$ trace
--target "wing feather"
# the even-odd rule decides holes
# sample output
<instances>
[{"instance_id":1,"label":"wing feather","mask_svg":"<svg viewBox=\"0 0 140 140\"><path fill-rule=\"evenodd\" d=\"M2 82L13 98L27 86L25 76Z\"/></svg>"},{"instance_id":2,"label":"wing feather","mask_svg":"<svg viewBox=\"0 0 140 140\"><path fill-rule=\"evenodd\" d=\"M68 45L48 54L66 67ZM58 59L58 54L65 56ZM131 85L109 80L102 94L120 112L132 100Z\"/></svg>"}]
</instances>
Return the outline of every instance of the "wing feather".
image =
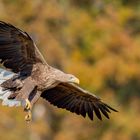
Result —
<instances>
[{"instance_id":1,"label":"wing feather","mask_svg":"<svg viewBox=\"0 0 140 140\"><path fill-rule=\"evenodd\" d=\"M86 116L86 112L84 106L84 101L82 99L80 105L79 110L81 115L85 118Z\"/></svg>"},{"instance_id":2,"label":"wing feather","mask_svg":"<svg viewBox=\"0 0 140 140\"><path fill-rule=\"evenodd\" d=\"M46 62L37 48L35 44L29 35L25 32L17 28L10 24L0 21L0 63L1 63L7 68L11 69L15 73L27 70L30 73L33 64L38 62L45 63L47 63Z\"/></svg>"},{"instance_id":3,"label":"wing feather","mask_svg":"<svg viewBox=\"0 0 140 140\"><path fill-rule=\"evenodd\" d=\"M98 107L97 106L97 105L92 104L93 108L93 110L98 118L98 119L102 120L102 117Z\"/></svg>"},{"instance_id":4,"label":"wing feather","mask_svg":"<svg viewBox=\"0 0 140 140\"><path fill-rule=\"evenodd\" d=\"M88 104L88 115L91 120L93 120L93 109L91 103L91 102L86 103Z\"/></svg>"},{"instance_id":5,"label":"wing feather","mask_svg":"<svg viewBox=\"0 0 140 140\"><path fill-rule=\"evenodd\" d=\"M109 118L108 112L109 113L112 111L110 110L117 112L117 111L108 105L102 102L98 97L93 94L89 93L89 92L82 89L76 85L72 84L64 83L62 83L57 86L51 89L44 91L41 96L42 97L49 101L52 104L58 107L58 108L62 108L74 113L78 114L76 115L81 115L84 117L86 117L86 113L90 119L93 120L94 114L94 112L98 119L102 120L102 113L106 118L110 119Z\"/></svg>"},{"instance_id":6,"label":"wing feather","mask_svg":"<svg viewBox=\"0 0 140 140\"><path fill-rule=\"evenodd\" d=\"M77 106L75 106L74 111L78 116L80 113L80 107L79 109L80 103L82 101L78 100L77 101Z\"/></svg>"},{"instance_id":7,"label":"wing feather","mask_svg":"<svg viewBox=\"0 0 140 140\"><path fill-rule=\"evenodd\" d=\"M100 111L103 113L105 117L109 119L109 116L106 110L103 110L105 109L101 106L103 105L100 105Z\"/></svg>"}]
</instances>

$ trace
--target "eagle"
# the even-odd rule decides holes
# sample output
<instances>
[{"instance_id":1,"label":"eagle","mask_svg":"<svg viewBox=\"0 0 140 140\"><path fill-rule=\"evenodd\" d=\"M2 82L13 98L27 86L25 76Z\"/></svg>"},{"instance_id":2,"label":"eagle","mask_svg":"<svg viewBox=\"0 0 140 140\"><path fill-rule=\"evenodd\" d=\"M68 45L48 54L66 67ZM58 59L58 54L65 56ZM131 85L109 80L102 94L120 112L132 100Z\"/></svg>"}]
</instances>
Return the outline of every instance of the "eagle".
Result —
<instances>
[{"instance_id":1,"label":"eagle","mask_svg":"<svg viewBox=\"0 0 140 140\"><path fill-rule=\"evenodd\" d=\"M29 34L18 28L6 22L0 21L0 66L1 64L0 73L0 99L3 100L2 104L9 106L22 106L26 113L25 120L29 122L32 120L32 109L34 105L40 97L42 97L53 105L59 108L65 109L71 112L84 117L88 116L92 121L94 118L94 114L98 119L102 120L102 114L109 119L109 114L112 111L116 112L118 111L105 103L97 96L85 90L78 86L79 82L78 78L71 74L64 73L64 72L51 66L47 63L32 39Z\"/></svg>"}]
</instances>

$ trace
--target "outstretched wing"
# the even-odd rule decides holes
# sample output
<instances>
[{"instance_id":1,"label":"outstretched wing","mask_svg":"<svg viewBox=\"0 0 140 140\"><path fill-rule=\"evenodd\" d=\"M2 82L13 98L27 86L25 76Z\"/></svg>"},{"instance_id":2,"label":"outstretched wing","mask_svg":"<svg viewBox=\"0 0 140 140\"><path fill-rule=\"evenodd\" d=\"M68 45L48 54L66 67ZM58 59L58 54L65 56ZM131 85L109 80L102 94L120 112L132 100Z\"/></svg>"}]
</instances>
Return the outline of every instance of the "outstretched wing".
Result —
<instances>
[{"instance_id":1,"label":"outstretched wing","mask_svg":"<svg viewBox=\"0 0 140 140\"><path fill-rule=\"evenodd\" d=\"M37 62L46 63L44 59L31 38L27 33L17 28L10 24L0 21L0 63L2 63L5 67L10 69L14 72L29 71L32 69L32 65Z\"/></svg>"},{"instance_id":2,"label":"outstretched wing","mask_svg":"<svg viewBox=\"0 0 140 140\"><path fill-rule=\"evenodd\" d=\"M111 111L111 110L117 112L117 111L108 105L102 102L99 98L92 94L87 91L84 90L77 86L73 84L63 83L62 83L57 86L51 89L44 91L41 96L42 97L49 101L52 104L58 107L59 108L63 108L79 115L81 115L85 118L87 113L89 117L92 121L94 117L94 113L95 113L97 117L101 120L102 120L101 112L105 117L109 119L109 117L108 113L112 112Z\"/></svg>"}]
</instances>

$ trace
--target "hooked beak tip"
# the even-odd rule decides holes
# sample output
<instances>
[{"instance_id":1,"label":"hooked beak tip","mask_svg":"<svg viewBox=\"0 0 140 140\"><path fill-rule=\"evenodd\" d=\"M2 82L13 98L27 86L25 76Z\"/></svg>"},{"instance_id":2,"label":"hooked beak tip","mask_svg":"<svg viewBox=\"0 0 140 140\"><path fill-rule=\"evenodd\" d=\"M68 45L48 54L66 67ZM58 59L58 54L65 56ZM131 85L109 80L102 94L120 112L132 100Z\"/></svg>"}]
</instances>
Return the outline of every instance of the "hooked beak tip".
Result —
<instances>
[{"instance_id":1,"label":"hooked beak tip","mask_svg":"<svg viewBox=\"0 0 140 140\"><path fill-rule=\"evenodd\" d=\"M77 77L74 82L74 83L79 84L80 84L80 81Z\"/></svg>"}]
</instances>

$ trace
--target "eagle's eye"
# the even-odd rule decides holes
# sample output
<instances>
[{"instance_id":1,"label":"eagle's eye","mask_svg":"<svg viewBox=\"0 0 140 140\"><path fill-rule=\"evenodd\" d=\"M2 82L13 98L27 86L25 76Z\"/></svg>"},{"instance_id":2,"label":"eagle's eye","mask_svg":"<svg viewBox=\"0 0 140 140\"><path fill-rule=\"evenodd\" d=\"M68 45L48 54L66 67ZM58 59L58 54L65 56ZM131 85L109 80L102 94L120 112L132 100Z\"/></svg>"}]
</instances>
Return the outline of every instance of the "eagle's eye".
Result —
<instances>
[{"instance_id":1,"label":"eagle's eye","mask_svg":"<svg viewBox=\"0 0 140 140\"><path fill-rule=\"evenodd\" d=\"M70 76L69 80L70 79L71 80L76 78L74 76Z\"/></svg>"}]
</instances>

